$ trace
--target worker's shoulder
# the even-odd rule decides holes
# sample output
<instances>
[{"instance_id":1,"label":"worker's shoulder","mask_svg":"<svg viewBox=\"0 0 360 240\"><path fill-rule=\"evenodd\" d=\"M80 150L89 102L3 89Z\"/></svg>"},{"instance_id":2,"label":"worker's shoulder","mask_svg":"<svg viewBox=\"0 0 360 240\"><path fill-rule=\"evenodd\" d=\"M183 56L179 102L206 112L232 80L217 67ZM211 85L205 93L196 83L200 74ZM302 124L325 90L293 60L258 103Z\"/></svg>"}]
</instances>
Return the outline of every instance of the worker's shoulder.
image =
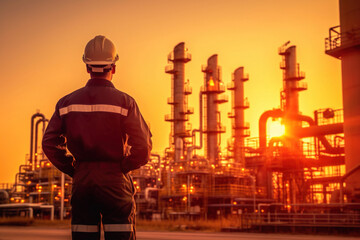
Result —
<instances>
[{"instance_id":1,"label":"worker's shoulder","mask_svg":"<svg viewBox=\"0 0 360 240\"><path fill-rule=\"evenodd\" d=\"M133 97L126 93L115 88L113 88L114 93L115 91L114 99L116 99L116 102L120 103L120 105L124 104L125 107L129 109L136 108L137 106L136 100Z\"/></svg>"},{"instance_id":2,"label":"worker's shoulder","mask_svg":"<svg viewBox=\"0 0 360 240\"><path fill-rule=\"evenodd\" d=\"M120 97L122 97L128 100L129 102L134 103L135 101L135 99L133 97L126 93L116 88L113 88L113 89L115 93L116 94Z\"/></svg>"},{"instance_id":3,"label":"worker's shoulder","mask_svg":"<svg viewBox=\"0 0 360 240\"><path fill-rule=\"evenodd\" d=\"M85 87L81 87L83 88L80 88L66 95L59 99L58 103L56 104L59 106L63 105L69 102L71 102L71 100L75 97L79 95L81 95L82 92L84 92Z\"/></svg>"},{"instance_id":4,"label":"worker's shoulder","mask_svg":"<svg viewBox=\"0 0 360 240\"><path fill-rule=\"evenodd\" d=\"M57 106L59 108L72 104L92 104L97 103L119 105L123 107L131 107L137 104L134 98L128 94L113 87L95 88L88 88L85 86L74 91L64 96L58 101Z\"/></svg>"}]
</instances>

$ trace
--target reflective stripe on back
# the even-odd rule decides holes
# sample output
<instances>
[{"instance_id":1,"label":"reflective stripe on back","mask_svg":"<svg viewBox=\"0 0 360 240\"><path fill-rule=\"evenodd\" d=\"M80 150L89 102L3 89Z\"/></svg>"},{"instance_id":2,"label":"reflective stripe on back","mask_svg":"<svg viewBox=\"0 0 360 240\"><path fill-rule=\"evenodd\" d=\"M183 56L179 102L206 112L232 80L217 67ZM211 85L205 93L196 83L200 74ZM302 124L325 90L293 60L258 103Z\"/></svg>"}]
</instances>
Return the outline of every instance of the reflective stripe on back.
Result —
<instances>
[{"instance_id":1,"label":"reflective stripe on back","mask_svg":"<svg viewBox=\"0 0 360 240\"><path fill-rule=\"evenodd\" d=\"M71 226L72 232L99 232L99 226L97 225L73 225Z\"/></svg>"},{"instance_id":2,"label":"reflective stripe on back","mask_svg":"<svg viewBox=\"0 0 360 240\"><path fill-rule=\"evenodd\" d=\"M132 232L133 230L133 224L104 224L103 227L105 232Z\"/></svg>"},{"instance_id":3,"label":"reflective stripe on back","mask_svg":"<svg viewBox=\"0 0 360 240\"><path fill-rule=\"evenodd\" d=\"M120 114L124 116L128 116L128 109L123 108L119 106L103 104L86 105L84 104L73 104L66 107L60 108L59 110L60 116L67 114L70 112L107 112Z\"/></svg>"}]
</instances>

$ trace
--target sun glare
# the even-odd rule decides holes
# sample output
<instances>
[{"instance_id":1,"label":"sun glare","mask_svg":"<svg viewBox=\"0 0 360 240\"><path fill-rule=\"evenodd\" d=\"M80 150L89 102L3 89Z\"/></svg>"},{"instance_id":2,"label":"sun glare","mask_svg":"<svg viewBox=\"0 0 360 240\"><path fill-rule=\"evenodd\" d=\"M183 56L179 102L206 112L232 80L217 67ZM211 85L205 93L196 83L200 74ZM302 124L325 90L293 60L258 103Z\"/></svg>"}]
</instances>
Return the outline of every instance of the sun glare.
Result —
<instances>
[{"instance_id":1,"label":"sun glare","mask_svg":"<svg viewBox=\"0 0 360 240\"><path fill-rule=\"evenodd\" d=\"M285 133L285 126L279 121L281 120L278 120L274 121L269 121L267 124L267 134L270 138L275 137L279 137L284 135Z\"/></svg>"}]
</instances>

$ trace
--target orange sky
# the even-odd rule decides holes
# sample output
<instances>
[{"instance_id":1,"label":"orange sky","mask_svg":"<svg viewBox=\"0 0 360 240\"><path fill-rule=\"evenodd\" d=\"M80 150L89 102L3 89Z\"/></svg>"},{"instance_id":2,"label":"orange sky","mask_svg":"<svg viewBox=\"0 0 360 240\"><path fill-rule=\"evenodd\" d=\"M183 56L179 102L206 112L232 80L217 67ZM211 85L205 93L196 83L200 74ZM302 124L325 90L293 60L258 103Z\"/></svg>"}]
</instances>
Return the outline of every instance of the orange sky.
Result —
<instances>
[{"instance_id":1,"label":"orange sky","mask_svg":"<svg viewBox=\"0 0 360 240\"><path fill-rule=\"evenodd\" d=\"M222 68L222 78L225 84L231 81L231 74L237 67L244 66L251 79L245 83L245 93L250 103L250 108L246 112L246 119L251 125L251 137L258 136L258 120L262 112L279 106L280 89L282 88L282 73L279 67L280 57L277 53L278 47L289 40L297 46L297 55L301 70L305 72L308 90L300 94L300 110L305 114L313 116L313 111L319 108L342 108L340 61L324 54L324 38L328 35L328 28L339 24L338 0L304 0L300 1L278 0L259 0L255 1L235 0L180 1L158 0L130 0L79 1L0 0L0 67L1 71L0 90L0 107L2 114L0 129L0 165L0 182L13 182L19 165L25 163L25 155L29 153L30 131L30 117L38 110L50 119L56 103L62 96L84 85L88 79L85 67L81 59L86 42L99 33L110 38L116 44L120 59L117 65L117 73L113 81L116 87L130 94L136 99L145 118L150 124L153 135L154 152L162 153L168 144L170 124L164 121L164 115L170 113L170 106L165 103L170 95L170 75L164 73L164 68L167 63L167 55L177 43L184 41L193 57L191 62L186 64L186 75L193 89L193 93L189 100L189 105L195 108L195 114L190 118L194 127L198 127L198 93L203 81L201 67L212 54L219 54L219 64ZM227 127L227 133L223 136L224 142L230 135L230 120L226 118L231 103L223 105L222 121Z\"/></svg>"}]
</instances>

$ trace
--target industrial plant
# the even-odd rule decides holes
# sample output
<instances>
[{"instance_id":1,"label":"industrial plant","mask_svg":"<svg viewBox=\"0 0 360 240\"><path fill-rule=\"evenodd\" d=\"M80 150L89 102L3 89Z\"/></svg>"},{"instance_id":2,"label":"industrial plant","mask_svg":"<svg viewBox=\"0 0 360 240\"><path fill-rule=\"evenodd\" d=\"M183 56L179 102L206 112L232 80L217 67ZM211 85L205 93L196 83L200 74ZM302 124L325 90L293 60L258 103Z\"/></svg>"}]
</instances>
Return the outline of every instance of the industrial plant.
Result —
<instances>
[{"instance_id":1,"label":"industrial plant","mask_svg":"<svg viewBox=\"0 0 360 240\"><path fill-rule=\"evenodd\" d=\"M360 149L360 67L360 1L340 1L340 26L331 27L326 41L325 54L340 60L342 65L343 109L315 109L312 116L303 115L299 109L300 93L307 90L304 74L297 59L297 47L287 42L278 49L280 68L283 74L279 108L270 109L262 113L258 120L259 137L250 136L249 123L245 121L247 112L251 109L246 93L246 82L251 81L244 65L234 69L231 82L224 84L217 54L211 55L200 69L204 76L203 86L198 90L193 90L186 76L186 65L193 59L184 42L177 44L167 57L168 65L164 68L171 81L170 95L167 101L172 111L163 119L170 124L169 144L162 154L153 154L149 163L131 173L136 190L137 213L139 218L156 220L167 219L213 219L232 216L240 218L254 228L279 228L284 226L301 227L305 226L356 229L360 226ZM71 214L70 198L72 180L52 166L40 149L39 143L48 120L42 113L36 113L31 118L30 154L25 164L20 166L13 185L3 184L0 191L0 216L24 216L55 219L69 218ZM282 136L269 138L267 124L271 120L280 121L285 130ZM198 94L199 108L199 120L191 125L188 117L195 112L187 98L191 94ZM221 148L222 134L231 131L226 153ZM231 112L225 113L219 110L220 104L231 104ZM225 129L225 118L231 118L231 129Z\"/></svg>"}]
</instances>

